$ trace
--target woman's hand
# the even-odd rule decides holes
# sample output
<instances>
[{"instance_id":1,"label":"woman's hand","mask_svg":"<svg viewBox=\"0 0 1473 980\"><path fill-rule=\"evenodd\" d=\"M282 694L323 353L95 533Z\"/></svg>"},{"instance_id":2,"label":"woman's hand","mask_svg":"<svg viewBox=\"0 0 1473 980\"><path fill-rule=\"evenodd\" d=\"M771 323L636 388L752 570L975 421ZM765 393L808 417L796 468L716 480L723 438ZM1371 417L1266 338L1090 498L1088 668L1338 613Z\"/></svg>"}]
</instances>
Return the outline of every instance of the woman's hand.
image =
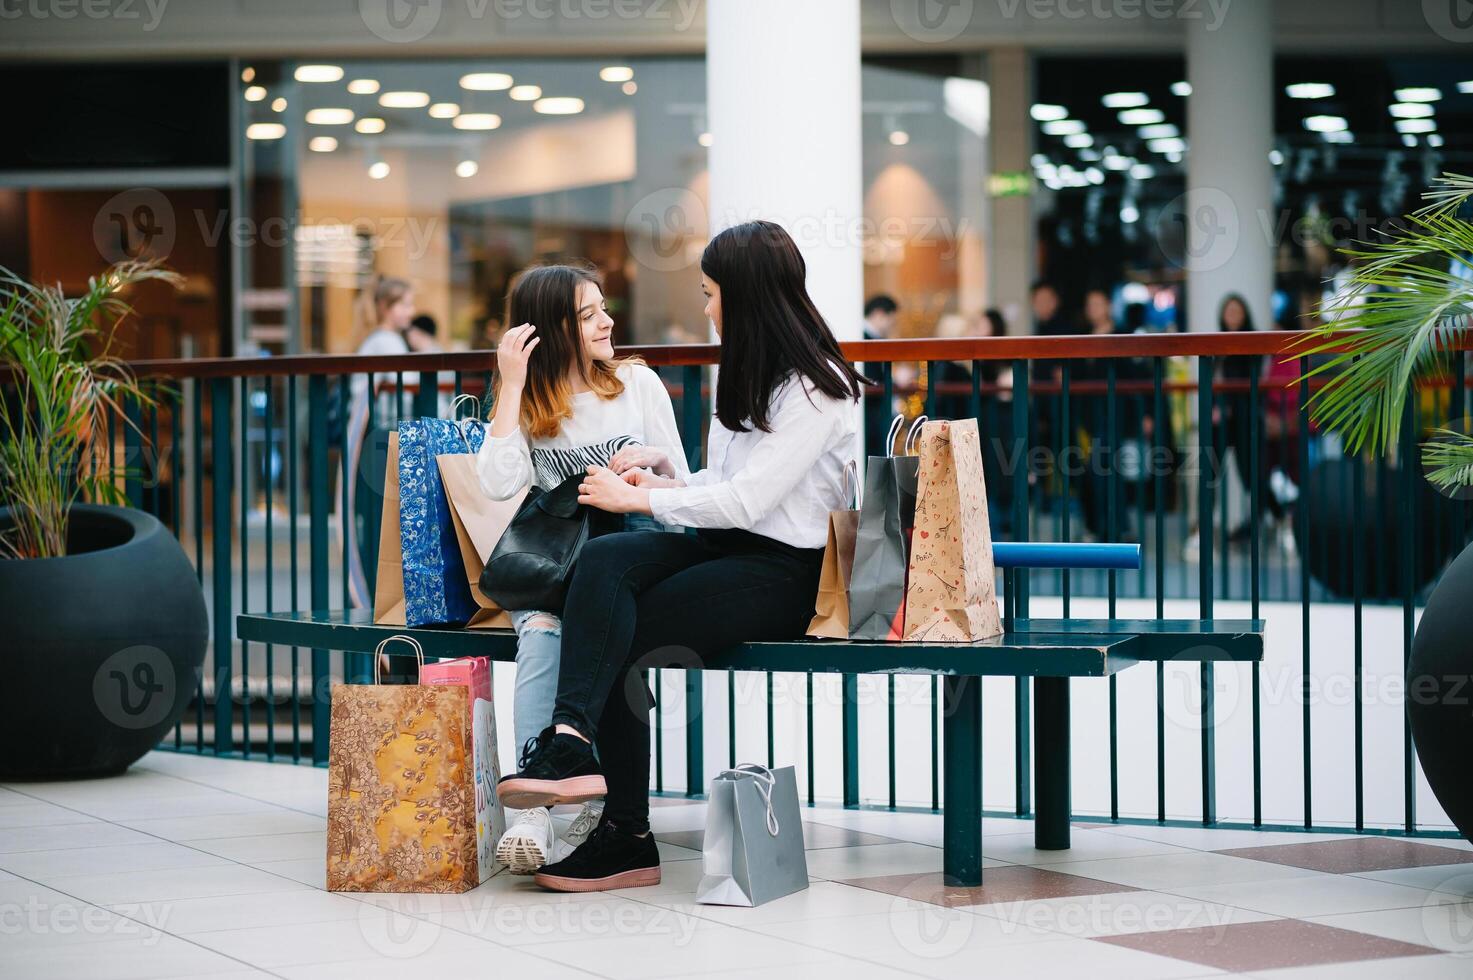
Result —
<instances>
[{"instance_id":1,"label":"woman's hand","mask_svg":"<svg viewBox=\"0 0 1473 980\"><path fill-rule=\"evenodd\" d=\"M609 467L615 474L622 474L639 467L645 468L660 476L674 478L676 474L675 468L667 453L663 450L641 445L628 445L616 452L610 460Z\"/></svg>"},{"instance_id":2,"label":"woman's hand","mask_svg":"<svg viewBox=\"0 0 1473 980\"><path fill-rule=\"evenodd\" d=\"M534 335L536 327L530 324L523 324L505 331L496 350L498 368L500 372L503 391L511 389L519 391L524 387L526 381L528 360L532 351L541 340Z\"/></svg>"},{"instance_id":3,"label":"woman's hand","mask_svg":"<svg viewBox=\"0 0 1473 980\"><path fill-rule=\"evenodd\" d=\"M634 468L626 471L620 475L624 481L632 486L648 489L667 488L679 488L685 485L681 480L657 475L644 468Z\"/></svg>"},{"instance_id":4,"label":"woman's hand","mask_svg":"<svg viewBox=\"0 0 1473 980\"><path fill-rule=\"evenodd\" d=\"M631 485L610 469L590 466L587 471L587 475L579 486L578 503L588 505L610 513L650 513L647 489Z\"/></svg>"}]
</instances>

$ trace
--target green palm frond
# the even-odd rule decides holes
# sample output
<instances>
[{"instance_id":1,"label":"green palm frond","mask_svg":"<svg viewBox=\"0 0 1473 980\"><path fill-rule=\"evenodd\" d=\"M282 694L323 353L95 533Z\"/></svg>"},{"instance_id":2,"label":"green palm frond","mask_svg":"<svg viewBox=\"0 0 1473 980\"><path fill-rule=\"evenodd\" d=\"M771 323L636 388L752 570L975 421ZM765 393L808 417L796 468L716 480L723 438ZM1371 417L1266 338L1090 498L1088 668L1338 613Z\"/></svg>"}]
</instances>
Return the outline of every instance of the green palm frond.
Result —
<instances>
[{"instance_id":1,"label":"green palm frond","mask_svg":"<svg viewBox=\"0 0 1473 980\"><path fill-rule=\"evenodd\" d=\"M118 264L90 280L79 296L68 297L60 286L31 283L0 267L0 365L8 374L0 415L0 503L10 508L10 526L0 537L0 557L43 557L65 554L68 509L74 501L124 502L118 485L127 470L108 461L108 418L117 417L136 429L123 408L150 405L154 400L114 352L117 326L131 311L122 294L132 286L152 280L178 286L182 278L154 262L131 261Z\"/></svg>"},{"instance_id":2,"label":"green palm frond","mask_svg":"<svg viewBox=\"0 0 1473 980\"><path fill-rule=\"evenodd\" d=\"M1473 486L1473 436L1447 429L1437 429L1432 432L1432 437L1422 448L1422 461L1428 480L1440 489L1449 490Z\"/></svg>"},{"instance_id":3,"label":"green palm frond","mask_svg":"<svg viewBox=\"0 0 1473 980\"><path fill-rule=\"evenodd\" d=\"M1467 263L1473 255L1473 225L1458 213L1473 196L1473 179L1446 173L1424 197L1432 203L1412 214L1380 240L1345 251L1355 264L1346 292L1320 311L1331 319L1293 347L1295 356L1320 355L1327 357L1300 380L1323 378L1324 384L1309 399L1310 418L1319 426L1343 434L1348 450L1384 453L1396 442L1407 397L1417 380L1442 373L1450 366L1451 352L1462 344L1473 324L1473 283L1453 270L1455 263Z\"/></svg>"}]
</instances>

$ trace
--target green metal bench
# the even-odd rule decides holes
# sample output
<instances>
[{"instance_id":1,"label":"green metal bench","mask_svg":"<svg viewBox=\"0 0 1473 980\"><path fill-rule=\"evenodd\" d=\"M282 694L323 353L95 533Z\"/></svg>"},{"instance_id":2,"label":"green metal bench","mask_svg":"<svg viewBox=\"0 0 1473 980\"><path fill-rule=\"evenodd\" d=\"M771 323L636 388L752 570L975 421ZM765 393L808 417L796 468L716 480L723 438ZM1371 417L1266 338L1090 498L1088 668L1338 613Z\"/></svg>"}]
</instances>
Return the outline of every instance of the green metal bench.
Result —
<instances>
[{"instance_id":1,"label":"green metal bench","mask_svg":"<svg viewBox=\"0 0 1473 980\"><path fill-rule=\"evenodd\" d=\"M681 659L641 661L644 667L700 670L933 675L942 677L944 746L943 869L948 882L975 886L982 881L981 677L1002 676L1034 679L1035 847L1066 850L1070 843L1070 678L1108 677L1143 661L1248 662L1263 660L1262 620L1094 620L1018 618L1003 635L975 643L922 644L824 640L749 643L699 663ZM236 630L243 641L356 653L371 653L386 636L405 633L420 640L428 654L437 657L484 656L503 661L515 660L515 636L508 630L451 630L374 625L369 610L239 615ZM695 794L704 783L699 746L692 746L687 761L688 787ZM698 698L686 710L700 711Z\"/></svg>"}]
</instances>

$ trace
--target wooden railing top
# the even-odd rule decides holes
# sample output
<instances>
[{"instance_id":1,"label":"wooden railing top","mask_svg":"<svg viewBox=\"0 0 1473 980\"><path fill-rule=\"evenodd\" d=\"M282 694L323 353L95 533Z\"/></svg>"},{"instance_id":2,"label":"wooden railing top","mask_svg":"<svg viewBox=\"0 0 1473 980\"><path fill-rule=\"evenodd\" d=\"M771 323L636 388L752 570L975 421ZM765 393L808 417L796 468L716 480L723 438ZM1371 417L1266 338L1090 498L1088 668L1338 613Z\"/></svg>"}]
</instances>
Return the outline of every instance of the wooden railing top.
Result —
<instances>
[{"instance_id":1,"label":"wooden railing top","mask_svg":"<svg viewBox=\"0 0 1473 980\"><path fill-rule=\"evenodd\" d=\"M1098 335L1031 336L945 339L928 338L848 341L841 345L846 358L861 363L990 360L1054 360L1098 358L1293 354L1292 344L1315 342L1316 335L1303 331L1255 331L1245 332L1161 333ZM133 361L132 367L140 376L190 378L285 375L419 372L488 372L495 368L495 350L377 355L306 355ZM621 346L618 354L642 356L650 366L712 365L718 363L720 344Z\"/></svg>"}]
</instances>

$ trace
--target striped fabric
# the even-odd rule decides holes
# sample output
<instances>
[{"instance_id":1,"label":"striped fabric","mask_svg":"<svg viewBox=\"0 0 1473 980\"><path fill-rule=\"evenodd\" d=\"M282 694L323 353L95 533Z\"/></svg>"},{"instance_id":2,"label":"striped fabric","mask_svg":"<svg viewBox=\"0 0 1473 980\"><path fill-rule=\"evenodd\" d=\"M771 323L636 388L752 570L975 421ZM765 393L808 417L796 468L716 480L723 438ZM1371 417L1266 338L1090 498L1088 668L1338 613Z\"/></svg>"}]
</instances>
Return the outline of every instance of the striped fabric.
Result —
<instances>
[{"instance_id":1,"label":"striped fabric","mask_svg":"<svg viewBox=\"0 0 1473 980\"><path fill-rule=\"evenodd\" d=\"M617 437L602 443L568 448L531 448L531 456L534 474L533 483L544 489L553 489L570 476L584 473L589 466L607 466L612 456L625 446L637 444L637 440L627 435Z\"/></svg>"}]
</instances>

